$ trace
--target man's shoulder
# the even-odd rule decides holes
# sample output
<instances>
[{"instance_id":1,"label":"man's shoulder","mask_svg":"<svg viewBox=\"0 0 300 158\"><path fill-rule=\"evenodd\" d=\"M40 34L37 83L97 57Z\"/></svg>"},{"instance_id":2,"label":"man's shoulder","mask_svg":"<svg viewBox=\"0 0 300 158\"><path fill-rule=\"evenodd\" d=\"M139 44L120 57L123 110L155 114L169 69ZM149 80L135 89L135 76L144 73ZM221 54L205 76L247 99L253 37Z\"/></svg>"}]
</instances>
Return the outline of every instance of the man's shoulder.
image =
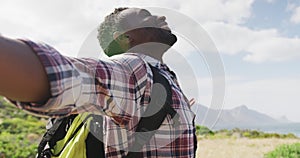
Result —
<instances>
[{"instance_id":1,"label":"man's shoulder","mask_svg":"<svg viewBox=\"0 0 300 158\"><path fill-rule=\"evenodd\" d=\"M142 66L147 64L147 63L144 59L142 54L134 53L122 53L124 54L117 55L110 58L112 61L117 62L125 66L131 66L129 67L134 68Z\"/></svg>"},{"instance_id":2,"label":"man's shoulder","mask_svg":"<svg viewBox=\"0 0 300 158\"><path fill-rule=\"evenodd\" d=\"M139 60L143 60L143 56L144 56L143 54L135 53L125 53L121 54L110 57L111 60L115 60L122 61L127 62L125 61Z\"/></svg>"}]
</instances>

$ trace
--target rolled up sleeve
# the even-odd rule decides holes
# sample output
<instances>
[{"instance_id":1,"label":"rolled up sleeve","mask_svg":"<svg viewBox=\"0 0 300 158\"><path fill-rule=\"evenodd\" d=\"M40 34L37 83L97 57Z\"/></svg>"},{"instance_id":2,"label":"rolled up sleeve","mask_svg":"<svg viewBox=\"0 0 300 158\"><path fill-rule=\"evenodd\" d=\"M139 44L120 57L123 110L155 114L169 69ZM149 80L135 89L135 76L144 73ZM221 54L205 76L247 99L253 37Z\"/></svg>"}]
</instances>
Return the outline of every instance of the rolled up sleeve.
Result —
<instances>
[{"instance_id":1,"label":"rolled up sleeve","mask_svg":"<svg viewBox=\"0 0 300 158\"><path fill-rule=\"evenodd\" d=\"M49 116L61 116L70 114L75 106L76 100L79 97L73 94L81 89L81 85L82 79L79 72L72 62L72 58L61 55L57 50L50 46L46 44L42 43L38 43L28 40L20 40L22 41L32 48L33 52L35 52L42 64L47 74L48 82L49 82L51 95L49 99L45 103L27 102L22 102L9 100L18 107L38 115Z\"/></svg>"},{"instance_id":2,"label":"rolled up sleeve","mask_svg":"<svg viewBox=\"0 0 300 158\"><path fill-rule=\"evenodd\" d=\"M10 101L18 107L38 115L54 117L58 117L85 112L91 112L104 114L110 117L118 124L125 125L133 118L139 118L143 110L141 102L147 103L150 94L151 80L151 71L146 62L138 56L130 55L119 56L115 58L104 60L68 57L60 54L55 48L43 43L38 43L28 40L21 40L31 47L36 54L43 65L46 72L51 92L51 96L46 102L42 103Z\"/></svg>"}]
</instances>

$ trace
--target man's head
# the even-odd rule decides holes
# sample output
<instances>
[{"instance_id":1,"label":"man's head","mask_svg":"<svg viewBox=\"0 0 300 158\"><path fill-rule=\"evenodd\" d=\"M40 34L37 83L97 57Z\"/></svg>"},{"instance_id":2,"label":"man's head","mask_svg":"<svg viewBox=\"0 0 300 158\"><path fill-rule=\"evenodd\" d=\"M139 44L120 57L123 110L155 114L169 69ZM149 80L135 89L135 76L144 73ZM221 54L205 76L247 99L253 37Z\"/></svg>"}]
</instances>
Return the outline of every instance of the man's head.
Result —
<instances>
[{"instance_id":1,"label":"man's head","mask_svg":"<svg viewBox=\"0 0 300 158\"><path fill-rule=\"evenodd\" d=\"M106 54L110 56L123 53L132 48L144 44L152 42L157 43L171 47L177 40L176 35L172 34L164 16L159 16L153 15L148 11L144 9L134 8L117 8L114 12L107 16L104 21L100 26L98 30L98 38L101 46Z\"/></svg>"}]
</instances>

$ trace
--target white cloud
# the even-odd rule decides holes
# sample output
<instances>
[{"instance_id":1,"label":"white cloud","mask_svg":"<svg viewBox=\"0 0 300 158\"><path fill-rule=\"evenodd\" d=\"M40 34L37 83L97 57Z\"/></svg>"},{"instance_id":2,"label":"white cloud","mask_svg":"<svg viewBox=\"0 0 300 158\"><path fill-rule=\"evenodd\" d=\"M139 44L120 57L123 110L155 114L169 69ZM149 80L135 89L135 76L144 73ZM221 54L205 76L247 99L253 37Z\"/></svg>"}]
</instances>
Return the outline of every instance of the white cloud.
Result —
<instances>
[{"instance_id":1,"label":"white cloud","mask_svg":"<svg viewBox=\"0 0 300 158\"><path fill-rule=\"evenodd\" d=\"M300 7L295 8L293 9L293 13L290 19L291 22L297 24L299 24L300 22Z\"/></svg>"},{"instance_id":2,"label":"white cloud","mask_svg":"<svg viewBox=\"0 0 300 158\"><path fill-rule=\"evenodd\" d=\"M0 7L0 19L3 24L0 27L1 33L10 37L23 37L35 40L40 40L50 44L63 52L61 53L75 56L84 40L89 33L98 26L99 23L103 20L104 16L111 12L115 7L126 6L138 6L145 7L152 6L170 8L180 12L192 18L197 20L197 22L204 23L210 21L219 21L237 24L243 23L248 18L251 16L251 6L254 0L246 0L242 1L238 0L225 1L215 0L200 0L196 1L190 0L184 1L176 0L178 1L168 0L164 1L158 0L141 0L117 1L119 2L99 0L81 1L77 0L73 1L69 0L62 1L58 0L48 1L43 1L29 0L25 1L19 0L2 0Z\"/></svg>"},{"instance_id":3,"label":"white cloud","mask_svg":"<svg viewBox=\"0 0 300 158\"><path fill-rule=\"evenodd\" d=\"M224 108L227 109L236 107L241 105L245 105L252 109L260 112L265 113L271 116L277 116L277 117L285 115L292 121L300 121L299 111L300 109L299 105L300 103L298 94L300 94L300 76L296 77L286 78L274 78L266 79L248 80L241 76L226 76L226 94ZM181 77L181 81L184 92L187 92L187 96L191 98L195 98L197 102L207 106L211 106L213 88L211 78L207 77L197 77L196 79L192 79ZM222 105L216 105L220 108ZM180 74L183 72L178 72L176 73Z\"/></svg>"},{"instance_id":4,"label":"white cloud","mask_svg":"<svg viewBox=\"0 0 300 158\"><path fill-rule=\"evenodd\" d=\"M246 27L237 25L217 22L213 22L211 23L207 23L203 26L208 32L211 36L217 47L221 53L232 54L243 53L247 52L249 54L244 57L244 60L252 62L256 62L275 61L285 61L295 59L300 59L300 38L287 38L280 35L276 29L252 30Z\"/></svg>"},{"instance_id":5,"label":"white cloud","mask_svg":"<svg viewBox=\"0 0 300 158\"><path fill-rule=\"evenodd\" d=\"M298 94L300 93L300 87L299 76L292 78L277 78L271 79L257 80L238 82L233 82L228 84L227 87L226 101L225 107L230 108L244 104L251 108L259 111L265 113L269 114L273 116L279 116L286 115L290 119L296 121L300 121L299 113L300 107L298 106L300 103Z\"/></svg>"},{"instance_id":6,"label":"white cloud","mask_svg":"<svg viewBox=\"0 0 300 158\"><path fill-rule=\"evenodd\" d=\"M224 108L231 108L242 105L246 105L250 108L273 116L279 116L286 115L290 119L294 121L300 121L300 117L298 113L300 109L298 106L300 103L298 95L300 92L300 76L289 77L273 78L259 79L251 80L242 76L226 76L226 94ZM211 106L213 95L213 83L208 70L205 67L205 65L202 60L197 63L187 63L191 60L186 60L178 55L172 56L170 54L166 56L166 61L171 68L176 72L184 92L185 92L189 99L195 98L198 103L208 106ZM201 67L200 71L194 70ZM220 90L219 86L216 90ZM221 107L221 104L216 106Z\"/></svg>"},{"instance_id":7,"label":"white cloud","mask_svg":"<svg viewBox=\"0 0 300 158\"><path fill-rule=\"evenodd\" d=\"M180 11L195 18L201 23L209 21L220 21L232 23L242 23L248 18L251 16L251 7L254 0L242 0L244 1L238 0L225 1L215 0L200 0L196 1L188 0L181 4ZM195 7L190 7L193 6Z\"/></svg>"},{"instance_id":8,"label":"white cloud","mask_svg":"<svg viewBox=\"0 0 300 158\"><path fill-rule=\"evenodd\" d=\"M247 50L251 53L244 57L244 60L255 62L274 61L276 62L300 59L300 39L298 38L293 38L293 39L281 37L271 37L268 39L264 40L260 42L256 42Z\"/></svg>"},{"instance_id":9,"label":"white cloud","mask_svg":"<svg viewBox=\"0 0 300 158\"><path fill-rule=\"evenodd\" d=\"M274 0L265 0L269 3L274 3L276 1Z\"/></svg>"},{"instance_id":10,"label":"white cloud","mask_svg":"<svg viewBox=\"0 0 300 158\"><path fill-rule=\"evenodd\" d=\"M293 121L300 121L299 111L300 109L299 105L300 103L298 94L300 94L300 76L293 77L287 78L288 77L276 78L249 80L242 76L226 76L226 93L224 108L233 108L237 106L244 105L248 106L250 108L269 115L272 116L281 116L285 115ZM212 79L209 77L197 77L189 76L184 72L189 72L189 70L185 71L176 71L181 82L181 85L183 90L189 98L195 98L197 102L207 106L212 106L211 103L213 95L213 88ZM216 105L220 108L222 105Z\"/></svg>"},{"instance_id":11,"label":"white cloud","mask_svg":"<svg viewBox=\"0 0 300 158\"><path fill-rule=\"evenodd\" d=\"M62 53L75 56L84 40L89 33L98 26L103 19L103 17L113 10L112 9L117 6L110 1L104 1L100 2L95 0L87 1L81 1L77 0L73 1L69 0L62 1L58 0L49 1L45 1L27 0L29 1L16 0L12 1L8 0L1 1L0 9L1 33L4 35L15 38L28 38L45 42L59 49Z\"/></svg>"},{"instance_id":12,"label":"white cloud","mask_svg":"<svg viewBox=\"0 0 300 158\"><path fill-rule=\"evenodd\" d=\"M298 6L296 4L289 1L287 2L286 11L290 12L288 11L292 11Z\"/></svg>"},{"instance_id":13,"label":"white cloud","mask_svg":"<svg viewBox=\"0 0 300 158\"><path fill-rule=\"evenodd\" d=\"M180 0L164 0L166 1L158 0L130 0L125 4L132 5L136 5L144 7L147 6L152 6L166 8L170 8L183 13L196 19L200 22L215 21L221 21L233 23L241 23L251 16L251 7L254 0L211 0L184 0L186 1Z\"/></svg>"}]
</instances>

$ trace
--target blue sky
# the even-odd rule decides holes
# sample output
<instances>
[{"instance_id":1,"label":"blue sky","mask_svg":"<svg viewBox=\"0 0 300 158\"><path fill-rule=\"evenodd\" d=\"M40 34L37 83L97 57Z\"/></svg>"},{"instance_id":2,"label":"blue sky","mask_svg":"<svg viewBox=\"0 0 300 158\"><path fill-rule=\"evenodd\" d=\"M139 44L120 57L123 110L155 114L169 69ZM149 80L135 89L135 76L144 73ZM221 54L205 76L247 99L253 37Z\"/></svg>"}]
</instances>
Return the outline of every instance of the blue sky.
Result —
<instances>
[{"instance_id":1,"label":"blue sky","mask_svg":"<svg viewBox=\"0 0 300 158\"><path fill-rule=\"evenodd\" d=\"M300 103L299 99L300 87L300 1L296 0L187 0L164 0L139 0L117 1L92 0L88 1L70 0L61 1L57 0L49 1L27 0L1 0L0 5L0 33L5 36L16 38L27 38L51 44L65 55L72 56L78 56L78 52L82 45L106 14L110 13L115 7L125 6L146 7L156 7L167 8L184 15L197 22L213 42L221 57L224 64L226 83L226 93L223 108L231 108L241 105L246 105L251 109L257 110L275 117L286 116L291 120L300 122ZM205 63L205 59L197 54L197 50L191 47L192 40L181 39L174 47L175 51L183 54L168 53L165 58L166 63L170 65L176 71L182 86L189 98L195 98L199 103L210 106L212 101L212 77L210 73L210 67ZM169 15L166 20L175 31L177 26L187 22L183 20L172 21L173 17ZM95 43L88 51L99 53L100 48ZM195 32L196 26L187 26L186 31ZM187 67L182 66L184 63Z\"/></svg>"},{"instance_id":2,"label":"blue sky","mask_svg":"<svg viewBox=\"0 0 300 158\"><path fill-rule=\"evenodd\" d=\"M293 38L300 36L300 29L299 24L295 24L289 21L289 20L293 13L292 8L291 10L292 5L300 6L300 1L294 0L275 0L271 3L267 1L260 0L254 2L252 7L253 13L252 17L250 17L244 25L250 28L255 29L261 29L276 28L283 36ZM295 59L290 60L285 62L269 62L261 64L254 64L241 62L241 56L229 57L224 56L224 60L230 61L235 60L239 66L239 68L234 68L234 66L229 65L225 66L234 73L240 73L245 70L250 73L244 74L251 78L273 78L285 76L288 77L294 77L300 74L300 65L299 60Z\"/></svg>"},{"instance_id":3,"label":"blue sky","mask_svg":"<svg viewBox=\"0 0 300 158\"><path fill-rule=\"evenodd\" d=\"M296 24L290 23L289 20L292 15L293 11L290 7L293 7L293 5L299 5L300 3L299 1L295 0L275 0L271 3L266 1L260 0L254 2L253 7L253 16L247 20L246 25L247 26L254 29L271 28L275 27L276 28L283 34L286 36L291 37L299 36L300 32L300 27Z\"/></svg>"}]
</instances>

